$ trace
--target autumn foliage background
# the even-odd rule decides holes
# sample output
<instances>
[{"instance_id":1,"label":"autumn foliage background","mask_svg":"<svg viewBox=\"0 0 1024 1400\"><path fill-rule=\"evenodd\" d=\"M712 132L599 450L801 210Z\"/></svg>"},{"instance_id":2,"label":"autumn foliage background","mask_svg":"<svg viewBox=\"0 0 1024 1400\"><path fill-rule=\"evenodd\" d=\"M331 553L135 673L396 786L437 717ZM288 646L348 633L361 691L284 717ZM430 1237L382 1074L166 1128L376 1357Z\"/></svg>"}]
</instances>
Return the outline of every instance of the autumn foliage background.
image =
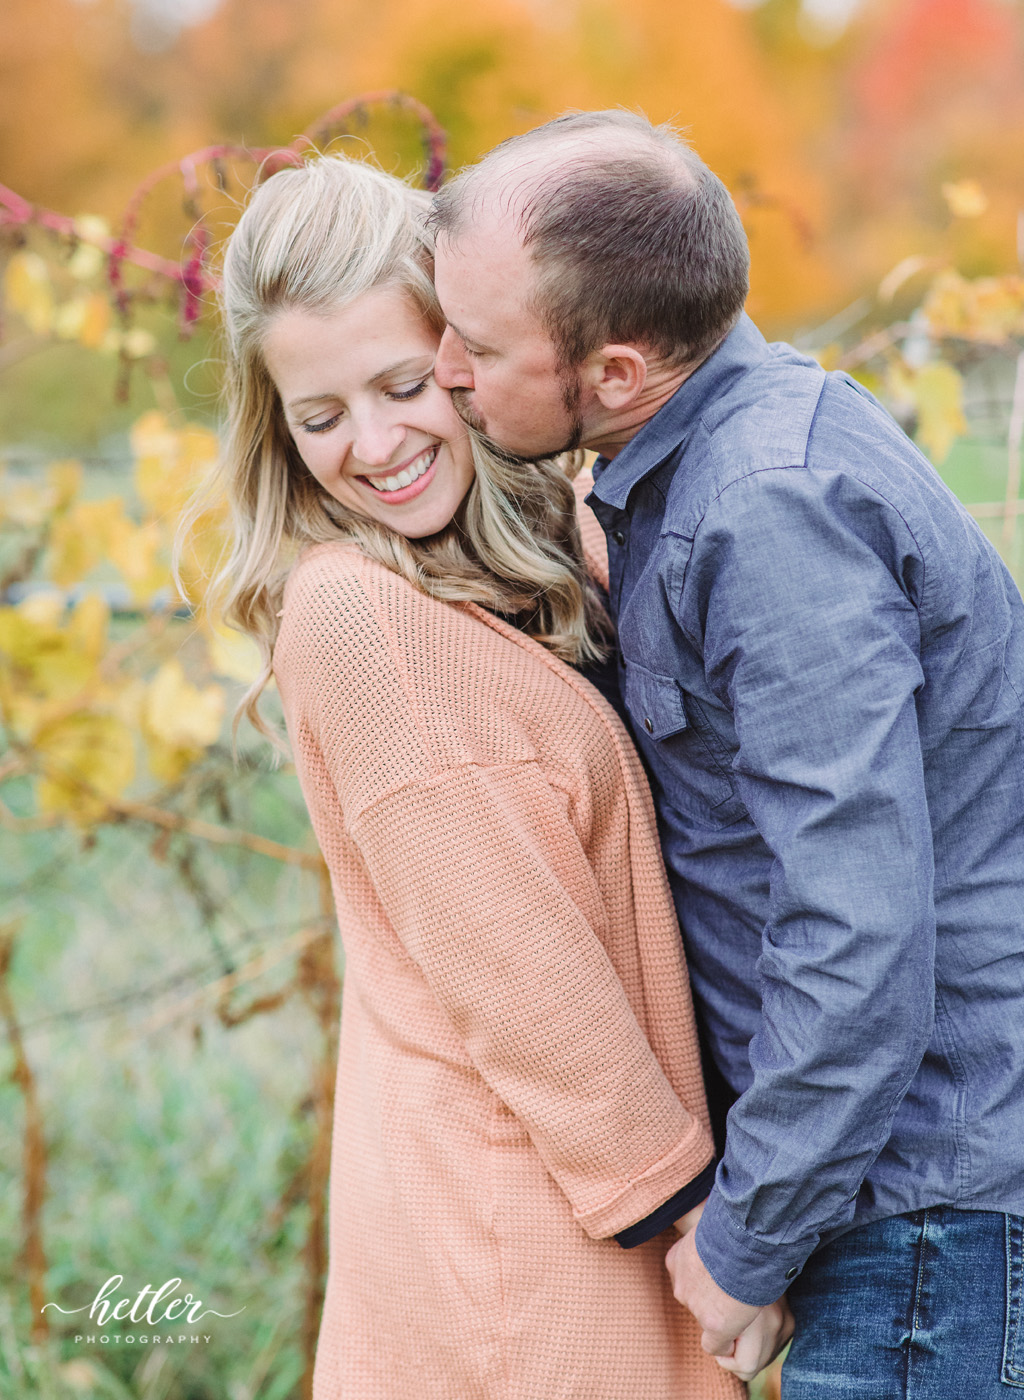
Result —
<instances>
[{"instance_id":1,"label":"autumn foliage background","mask_svg":"<svg viewBox=\"0 0 1024 1400\"><path fill-rule=\"evenodd\" d=\"M402 91L436 114L454 167L565 108L625 105L681 125L734 193L753 246L751 313L769 336L782 336L866 381L919 442L1018 570L1021 445L1024 428L1024 8L1019 0L598 0L347 0L5 0L0 15L0 215L0 734L0 1012L7 1038L0 1070L0 1292L0 1396L274 1399L308 1394L326 1257L324 1215L341 968L328 891L292 772L271 767L266 746L243 726L237 763L230 753L229 716L254 665L251 649L202 606L227 522L213 502L183 563L197 607L190 616L172 589L168 551L179 512L218 454L216 257L257 170L242 148L302 147L319 114L358 94ZM174 1278L220 1313L205 1347L75 1342L97 1289L116 1273L127 1295ZM405 173L425 170L424 130L413 108L388 99L364 103L320 129L316 141ZM166 175L133 204L141 182L167 164ZM181 160L211 144L225 148L217 159Z\"/></svg>"}]
</instances>

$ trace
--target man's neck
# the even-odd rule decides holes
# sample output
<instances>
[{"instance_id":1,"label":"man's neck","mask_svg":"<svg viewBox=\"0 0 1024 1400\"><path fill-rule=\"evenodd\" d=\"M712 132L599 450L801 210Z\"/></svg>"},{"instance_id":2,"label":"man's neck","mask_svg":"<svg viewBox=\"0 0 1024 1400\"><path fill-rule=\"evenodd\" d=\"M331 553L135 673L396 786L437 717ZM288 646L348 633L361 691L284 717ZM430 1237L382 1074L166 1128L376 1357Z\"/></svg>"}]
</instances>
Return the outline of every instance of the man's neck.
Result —
<instances>
[{"instance_id":1,"label":"man's neck","mask_svg":"<svg viewBox=\"0 0 1024 1400\"><path fill-rule=\"evenodd\" d=\"M581 445L600 454L608 460L613 459L657 413L698 366L672 367L655 364L649 367L647 378L642 391L629 407L616 413L606 413L585 435Z\"/></svg>"}]
</instances>

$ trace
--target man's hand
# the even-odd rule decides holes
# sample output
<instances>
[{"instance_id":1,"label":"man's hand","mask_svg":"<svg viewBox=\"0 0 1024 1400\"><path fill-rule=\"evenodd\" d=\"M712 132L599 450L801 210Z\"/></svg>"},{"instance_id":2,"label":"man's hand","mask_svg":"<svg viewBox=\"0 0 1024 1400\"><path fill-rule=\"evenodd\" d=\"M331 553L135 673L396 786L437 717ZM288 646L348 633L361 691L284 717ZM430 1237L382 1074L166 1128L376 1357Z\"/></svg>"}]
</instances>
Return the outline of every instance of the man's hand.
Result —
<instances>
[{"instance_id":1,"label":"man's hand","mask_svg":"<svg viewBox=\"0 0 1024 1400\"><path fill-rule=\"evenodd\" d=\"M702 1329L701 1345L705 1351L715 1356L720 1366L746 1381L751 1379L778 1354L792 1335L794 1319L784 1298L764 1307L746 1304L734 1299L717 1285L701 1260L695 1246L694 1229L702 1208L698 1208L676 1223L678 1229L688 1231L669 1250L666 1260L676 1299L689 1310Z\"/></svg>"}]
</instances>

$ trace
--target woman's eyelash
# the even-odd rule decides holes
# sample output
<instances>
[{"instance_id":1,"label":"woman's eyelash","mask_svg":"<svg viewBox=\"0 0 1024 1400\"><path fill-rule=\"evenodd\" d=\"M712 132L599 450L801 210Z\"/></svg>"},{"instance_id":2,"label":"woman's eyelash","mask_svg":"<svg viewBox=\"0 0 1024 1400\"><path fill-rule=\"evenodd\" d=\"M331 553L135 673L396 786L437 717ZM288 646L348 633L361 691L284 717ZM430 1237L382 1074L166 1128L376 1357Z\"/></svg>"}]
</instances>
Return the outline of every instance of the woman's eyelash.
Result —
<instances>
[{"instance_id":1,"label":"woman's eyelash","mask_svg":"<svg viewBox=\"0 0 1024 1400\"><path fill-rule=\"evenodd\" d=\"M425 379L407 390L401 391L391 391L389 397L395 400L406 400L414 398L424 391L427 386L428 379Z\"/></svg>"},{"instance_id":2,"label":"woman's eyelash","mask_svg":"<svg viewBox=\"0 0 1024 1400\"><path fill-rule=\"evenodd\" d=\"M327 420L316 423L308 423L302 424L303 431L309 433L317 433L326 431L335 425L339 420L342 415L338 414Z\"/></svg>"}]
</instances>

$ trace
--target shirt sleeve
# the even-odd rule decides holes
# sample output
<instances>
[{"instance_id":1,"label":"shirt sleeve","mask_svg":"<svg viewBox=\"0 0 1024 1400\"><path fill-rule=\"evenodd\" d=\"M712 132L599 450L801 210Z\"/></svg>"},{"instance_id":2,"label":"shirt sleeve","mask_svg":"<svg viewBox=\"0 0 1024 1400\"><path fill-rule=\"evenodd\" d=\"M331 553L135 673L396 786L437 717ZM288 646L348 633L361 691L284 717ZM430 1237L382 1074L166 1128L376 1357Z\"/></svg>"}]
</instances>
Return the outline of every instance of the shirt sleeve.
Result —
<instances>
[{"instance_id":1,"label":"shirt sleeve","mask_svg":"<svg viewBox=\"0 0 1024 1400\"><path fill-rule=\"evenodd\" d=\"M729 487L710 508L695 536L680 595L679 619L703 651L707 683L732 714L739 748L732 765L739 794L773 857L758 972L763 1014L749 1048L753 1081L730 1111L724 1156L696 1235L697 1249L714 1279L734 1298L760 1306L780 1296L826 1231L849 1222L862 1180L889 1136L894 1115L926 1052L934 1018L933 850L915 698L923 682L916 597L920 560L912 535L898 513L875 493L841 472L778 469L755 473Z\"/></svg>"},{"instance_id":2,"label":"shirt sleeve","mask_svg":"<svg viewBox=\"0 0 1024 1400\"><path fill-rule=\"evenodd\" d=\"M404 785L361 814L351 830L385 914L447 1013L478 1072L527 1129L546 1166L569 1200L576 1220L592 1237L610 1237L646 1216L699 1173L712 1155L709 1135L676 1096L644 1035L598 934L604 912L593 874L571 820L566 796L551 786L535 761L491 767L468 764Z\"/></svg>"},{"instance_id":3,"label":"shirt sleeve","mask_svg":"<svg viewBox=\"0 0 1024 1400\"><path fill-rule=\"evenodd\" d=\"M706 1199L714 1183L717 1159L713 1159L699 1175L644 1219L616 1234L615 1238L622 1248L631 1249L649 1241Z\"/></svg>"}]
</instances>

